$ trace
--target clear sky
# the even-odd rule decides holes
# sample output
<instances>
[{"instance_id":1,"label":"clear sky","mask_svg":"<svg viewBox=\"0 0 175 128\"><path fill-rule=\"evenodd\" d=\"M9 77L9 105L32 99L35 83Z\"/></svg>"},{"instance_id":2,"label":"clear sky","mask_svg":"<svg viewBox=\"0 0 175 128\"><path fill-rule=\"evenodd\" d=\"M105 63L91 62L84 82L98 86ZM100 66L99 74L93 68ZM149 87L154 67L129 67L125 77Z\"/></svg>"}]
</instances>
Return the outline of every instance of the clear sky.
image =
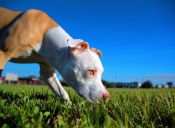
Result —
<instances>
[{"instance_id":1,"label":"clear sky","mask_svg":"<svg viewBox=\"0 0 175 128\"><path fill-rule=\"evenodd\" d=\"M0 0L0 6L19 11L21 11L32 8L43 10L62 26L69 34L75 38L80 38L88 42L91 47L95 47L101 50L103 54L102 62L104 66L105 70L103 75L103 79L114 81L141 81L149 79L156 83L164 83L167 81L175 81L175 1L171 0ZM27 65L8 63L4 70L3 75L7 72L17 73L21 76L35 75L39 76L39 66L35 64Z\"/></svg>"}]
</instances>

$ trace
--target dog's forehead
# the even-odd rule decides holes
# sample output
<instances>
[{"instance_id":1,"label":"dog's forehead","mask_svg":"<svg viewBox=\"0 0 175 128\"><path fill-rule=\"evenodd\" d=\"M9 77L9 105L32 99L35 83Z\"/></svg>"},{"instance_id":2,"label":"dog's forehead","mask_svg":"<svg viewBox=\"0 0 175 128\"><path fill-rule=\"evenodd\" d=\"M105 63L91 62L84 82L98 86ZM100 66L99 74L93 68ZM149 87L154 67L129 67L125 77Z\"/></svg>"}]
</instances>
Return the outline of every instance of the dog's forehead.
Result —
<instances>
[{"instance_id":1,"label":"dog's forehead","mask_svg":"<svg viewBox=\"0 0 175 128\"><path fill-rule=\"evenodd\" d=\"M77 57L79 61L79 63L81 63L83 67L88 68L94 68L98 69L99 68L103 68L100 60L97 54L89 49L87 49L87 50L83 52L83 53L78 55Z\"/></svg>"},{"instance_id":2,"label":"dog's forehead","mask_svg":"<svg viewBox=\"0 0 175 128\"><path fill-rule=\"evenodd\" d=\"M68 39L67 42L70 47L74 47L80 43L81 42L85 42L81 39Z\"/></svg>"}]
</instances>

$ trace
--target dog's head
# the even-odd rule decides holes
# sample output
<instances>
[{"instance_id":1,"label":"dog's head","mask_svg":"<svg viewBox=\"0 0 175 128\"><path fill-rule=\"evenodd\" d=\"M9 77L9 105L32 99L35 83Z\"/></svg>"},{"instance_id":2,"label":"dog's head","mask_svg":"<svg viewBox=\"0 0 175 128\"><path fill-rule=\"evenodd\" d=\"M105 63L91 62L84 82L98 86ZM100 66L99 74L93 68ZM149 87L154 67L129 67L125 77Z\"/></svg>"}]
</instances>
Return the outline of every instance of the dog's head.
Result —
<instances>
[{"instance_id":1,"label":"dog's head","mask_svg":"<svg viewBox=\"0 0 175 128\"><path fill-rule=\"evenodd\" d=\"M109 94L105 88L101 80L101 77L104 70L101 62L99 58L99 56L102 56L101 52L98 50L94 48L89 48L89 44L81 40L69 40L68 42L70 46L69 46L67 55L68 54L69 54L67 58L66 62L62 70L62 75L65 81L69 83L79 94L88 100L92 102L98 102L100 98L101 99L105 99L110 96L109 95Z\"/></svg>"}]
</instances>

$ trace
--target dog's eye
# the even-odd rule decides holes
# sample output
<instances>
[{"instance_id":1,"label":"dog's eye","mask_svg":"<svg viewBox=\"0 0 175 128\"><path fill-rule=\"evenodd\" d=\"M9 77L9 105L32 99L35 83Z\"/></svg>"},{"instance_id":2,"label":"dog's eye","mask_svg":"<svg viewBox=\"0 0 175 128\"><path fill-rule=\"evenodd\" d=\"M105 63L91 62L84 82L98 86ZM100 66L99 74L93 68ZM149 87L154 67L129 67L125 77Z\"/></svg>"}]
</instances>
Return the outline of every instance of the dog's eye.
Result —
<instances>
[{"instance_id":1,"label":"dog's eye","mask_svg":"<svg viewBox=\"0 0 175 128\"><path fill-rule=\"evenodd\" d=\"M97 75L96 74L97 71L93 69L88 69L87 73L89 77L93 77Z\"/></svg>"}]
</instances>

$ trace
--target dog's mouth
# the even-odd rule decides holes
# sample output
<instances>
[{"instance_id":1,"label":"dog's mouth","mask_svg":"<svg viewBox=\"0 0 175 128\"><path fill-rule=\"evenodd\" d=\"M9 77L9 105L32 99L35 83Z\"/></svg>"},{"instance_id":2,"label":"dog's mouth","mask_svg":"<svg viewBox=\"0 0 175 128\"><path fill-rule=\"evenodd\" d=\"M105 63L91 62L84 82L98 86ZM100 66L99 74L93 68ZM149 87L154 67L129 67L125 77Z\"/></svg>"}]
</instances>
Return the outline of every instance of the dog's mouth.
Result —
<instances>
[{"instance_id":1,"label":"dog's mouth","mask_svg":"<svg viewBox=\"0 0 175 128\"><path fill-rule=\"evenodd\" d=\"M98 100L100 99L94 96L90 96L90 98L91 102L95 103L99 103L100 100Z\"/></svg>"},{"instance_id":2,"label":"dog's mouth","mask_svg":"<svg viewBox=\"0 0 175 128\"><path fill-rule=\"evenodd\" d=\"M96 96L91 95L85 96L82 94L78 92L79 95L84 98L88 100L89 102L94 103L99 103L99 98Z\"/></svg>"}]
</instances>

